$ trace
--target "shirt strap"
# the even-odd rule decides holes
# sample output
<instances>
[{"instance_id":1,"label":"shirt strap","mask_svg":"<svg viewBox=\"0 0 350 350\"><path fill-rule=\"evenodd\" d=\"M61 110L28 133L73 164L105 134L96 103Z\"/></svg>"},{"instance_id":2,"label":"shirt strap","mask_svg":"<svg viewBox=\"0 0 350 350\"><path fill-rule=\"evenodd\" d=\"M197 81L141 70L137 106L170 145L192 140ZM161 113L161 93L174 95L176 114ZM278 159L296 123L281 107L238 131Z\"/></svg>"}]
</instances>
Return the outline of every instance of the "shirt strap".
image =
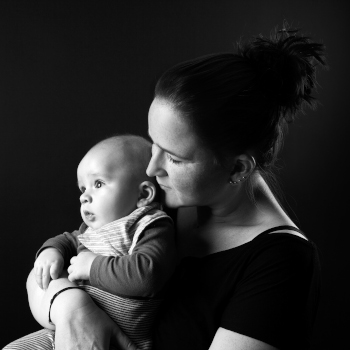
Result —
<instances>
[{"instance_id":1,"label":"shirt strap","mask_svg":"<svg viewBox=\"0 0 350 350\"><path fill-rule=\"evenodd\" d=\"M295 231L301 234L306 238L305 234L299 229L293 226L285 225L280 225L282 226L277 226L264 231L261 234L257 235L259 236L272 233L277 231L286 230Z\"/></svg>"}]
</instances>

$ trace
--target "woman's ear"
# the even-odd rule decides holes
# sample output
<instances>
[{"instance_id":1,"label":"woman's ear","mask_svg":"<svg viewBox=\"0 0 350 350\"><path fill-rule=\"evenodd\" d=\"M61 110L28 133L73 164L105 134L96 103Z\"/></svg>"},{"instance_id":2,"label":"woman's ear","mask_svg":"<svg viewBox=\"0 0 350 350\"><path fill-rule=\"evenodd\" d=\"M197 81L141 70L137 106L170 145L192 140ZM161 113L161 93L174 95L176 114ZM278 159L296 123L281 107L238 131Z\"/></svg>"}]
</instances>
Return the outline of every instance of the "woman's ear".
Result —
<instances>
[{"instance_id":1,"label":"woman's ear","mask_svg":"<svg viewBox=\"0 0 350 350\"><path fill-rule=\"evenodd\" d=\"M137 203L137 208L138 208L151 204L155 198L156 194L156 186L150 181L143 181L139 186L139 195Z\"/></svg>"},{"instance_id":2,"label":"woman's ear","mask_svg":"<svg viewBox=\"0 0 350 350\"><path fill-rule=\"evenodd\" d=\"M238 184L239 182L243 182L254 170L256 166L256 162L253 156L247 154L243 154L238 156L234 158L234 164L230 175L229 182L233 184Z\"/></svg>"}]
</instances>

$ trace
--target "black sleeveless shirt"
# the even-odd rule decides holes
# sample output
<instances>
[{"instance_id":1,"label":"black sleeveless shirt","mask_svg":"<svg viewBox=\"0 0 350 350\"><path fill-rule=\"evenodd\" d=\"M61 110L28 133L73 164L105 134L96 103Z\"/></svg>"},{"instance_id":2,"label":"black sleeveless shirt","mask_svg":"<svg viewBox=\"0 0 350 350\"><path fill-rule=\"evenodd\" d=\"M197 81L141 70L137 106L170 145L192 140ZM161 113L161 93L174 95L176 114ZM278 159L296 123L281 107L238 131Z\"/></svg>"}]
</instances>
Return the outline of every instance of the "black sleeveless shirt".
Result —
<instances>
[{"instance_id":1,"label":"black sleeveless shirt","mask_svg":"<svg viewBox=\"0 0 350 350\"><path fill-rule=\"evenodd\" d=\"M288 230L301 231L289 226L281 226L265 231L252 240L240 246L203 257L187 257L182 260L167 287L166 297L157 319L155 333L155 349L168 350L177 349L208 350L217 330L220 327L257 339L281 349L306 349L310 347L311 333L314 322L319 299L320 279L319 261L316 247L312 242L289 233L279 232L268 234L275 231Z\"/></svg>"}]
</instances>

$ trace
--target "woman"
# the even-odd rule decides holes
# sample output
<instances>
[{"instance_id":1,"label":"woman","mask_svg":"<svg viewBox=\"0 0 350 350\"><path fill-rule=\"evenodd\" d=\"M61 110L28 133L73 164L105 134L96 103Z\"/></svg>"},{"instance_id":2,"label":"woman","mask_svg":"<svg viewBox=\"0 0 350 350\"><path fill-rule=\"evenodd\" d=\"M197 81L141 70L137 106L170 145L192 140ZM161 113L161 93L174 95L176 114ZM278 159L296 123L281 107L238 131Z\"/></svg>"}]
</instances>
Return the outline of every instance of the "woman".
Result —
<instances>
[{"instance_id":1,"label":"woman","mask_svg":"<svg viewBox=\"0 0 350 350\"><path fill-rule=\"evenodd\" d=\"M310 344L310 336L318 303L319 281L317 250L287 215L271 189L272 169L281 146L284 129L305 103L313 105L312 90L315 84L315 67L319 64L324 65L323 46L293 32L281 30L271 40L260 37L240 48L236 54L215 54L180 64L165 72L157 83L154 100L149 110L149 134L153 142L152 157L146 173L155 177L163 190L166 205L171 208L184 208L178 211L178 245L181 261L167 289L167 296L157 322L155 333L155 349L307 349ZM134 349L127 339L81 290L71 288L55 299L51 309L51 318L56 327L56 349L79 348L105 349L110 339L122 348ZM70 283L64 279L52 281L46 294L37 296L32 275L28 278L28 290L32 308L39 304L47 308L52 296Z\"/></svg>"}]
</instances>

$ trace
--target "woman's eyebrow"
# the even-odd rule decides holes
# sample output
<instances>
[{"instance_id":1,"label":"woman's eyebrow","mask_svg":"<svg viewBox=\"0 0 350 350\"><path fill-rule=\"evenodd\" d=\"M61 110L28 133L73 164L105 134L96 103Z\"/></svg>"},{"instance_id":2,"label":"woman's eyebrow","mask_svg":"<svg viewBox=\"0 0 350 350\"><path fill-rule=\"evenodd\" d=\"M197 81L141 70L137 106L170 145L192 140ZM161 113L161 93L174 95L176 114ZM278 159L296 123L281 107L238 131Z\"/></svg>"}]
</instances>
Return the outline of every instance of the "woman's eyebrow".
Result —
<instances>
[{"instance_id":1,"label":"woman's eyebrow","mask_svg":"<svg viewBox=\"0 0 350 350\"><path fill-rule=\"evenodd\" d=\"M180 158L184 160L188 160L190 159L179 155L178 155L173 152L166 149L158 144L154 142L151 136L148 131L148 135L152 142L154 144L161 149L169 154L178 158Z\"/></svg>"}]
</instances>

